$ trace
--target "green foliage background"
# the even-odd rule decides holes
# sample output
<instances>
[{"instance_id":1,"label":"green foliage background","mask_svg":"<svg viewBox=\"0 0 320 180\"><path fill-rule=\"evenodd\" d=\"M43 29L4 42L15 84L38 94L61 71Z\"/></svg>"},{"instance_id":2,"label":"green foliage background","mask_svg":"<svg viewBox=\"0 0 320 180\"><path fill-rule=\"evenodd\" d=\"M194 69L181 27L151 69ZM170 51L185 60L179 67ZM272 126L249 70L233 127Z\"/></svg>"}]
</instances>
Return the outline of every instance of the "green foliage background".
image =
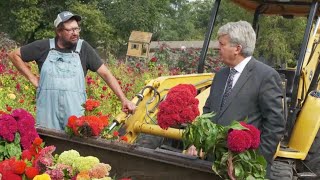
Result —
<instances>
[{"instance_id":1,"label":"green foliage background","mask_svg":"<svg viewBox=\"0 0 320 180\"><path fill-rule=\"evenodd\" d=\"M196 1L180 0L76 0L6 0L0 2L0 31L9 34L10 38L16 41L21 45L37 40L54 36L53 26L53 22L59 12L65 10L69 10L82 16L82 29L81 36L94 46L102 49L107 54L112 54L118 57L124 56L126 51L128 39L132 30L148 31L153 33L153 41L166 41L203 40L209 20L214 0L198 0ZM257 58L263 57L270 64L276 66L280 66L286 62L294 63L298 56L300 43L302 39L306 22L304 18L297 18L290 20L280 17L261 17L258 42L255 54ZM231 21L246 20L252 23L253 17L253 12L247 12L228 1L222 1L217 19L217 25L214 31L212 38L216 38L215 34L219 26Z\"/></svg>"}]
</instances>

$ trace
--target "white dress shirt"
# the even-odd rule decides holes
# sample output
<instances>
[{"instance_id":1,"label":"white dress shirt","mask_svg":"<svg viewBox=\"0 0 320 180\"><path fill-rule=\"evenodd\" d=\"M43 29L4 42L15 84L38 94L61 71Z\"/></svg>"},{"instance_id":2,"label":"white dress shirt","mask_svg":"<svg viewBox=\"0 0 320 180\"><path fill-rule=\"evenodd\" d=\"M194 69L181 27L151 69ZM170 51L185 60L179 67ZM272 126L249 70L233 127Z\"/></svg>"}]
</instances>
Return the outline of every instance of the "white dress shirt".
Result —
<instances>
[{"instance_id":1,"label":"white dress shirt","mask_svg":"<svg viewBox=\"0 0 320 180\"><path fill-rule=\"evenodd\" d=\"M235 75L234 75L232 87L233 88L240 76L243 71L243 70L247 64L250 60L252 56L248 56L250 57L247 57L237 65L233 68L238 71L237 72Z\"/></svg>"}]
</instances>

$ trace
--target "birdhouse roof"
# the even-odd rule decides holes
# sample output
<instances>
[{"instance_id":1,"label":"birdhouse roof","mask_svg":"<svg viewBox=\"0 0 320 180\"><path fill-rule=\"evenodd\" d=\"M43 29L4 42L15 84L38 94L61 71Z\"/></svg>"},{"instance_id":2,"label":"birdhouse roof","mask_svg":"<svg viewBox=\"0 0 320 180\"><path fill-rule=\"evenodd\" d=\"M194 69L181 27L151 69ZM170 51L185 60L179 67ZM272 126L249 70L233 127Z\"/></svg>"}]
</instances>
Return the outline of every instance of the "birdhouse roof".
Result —
<instances>
[{"instance_id":1,"label":"birdhouse roof","mask_svg":"<svg viewBox=\"0 0 320 180\"><path fill-rule=\"evenodd\" d=\"M152 33L148 32L136 31L132 31L130 36L129 39L130 42L137 42L146 43L150 43L152 35Z\"/></svg>"}]
</instances>

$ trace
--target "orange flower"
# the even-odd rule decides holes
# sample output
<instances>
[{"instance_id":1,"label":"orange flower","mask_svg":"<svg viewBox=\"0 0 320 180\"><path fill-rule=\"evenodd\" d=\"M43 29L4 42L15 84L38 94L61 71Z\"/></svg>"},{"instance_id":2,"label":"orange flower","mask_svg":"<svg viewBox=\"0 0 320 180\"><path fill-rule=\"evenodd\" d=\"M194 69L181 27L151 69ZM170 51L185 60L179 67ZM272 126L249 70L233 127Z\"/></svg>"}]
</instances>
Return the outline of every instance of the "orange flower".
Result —
<instances>
[{"instance_id":1,"label":"orange flower","mask_svg":"<svg viewBox=\"0 0 320 180\"><path fill-rule=\"evenodd\" d=\"M85 110L90 111L91 111L96 108L100 106L100 102L96 100L90 99L88 99L85 103L84 107L85 105Z\"/></svg>"},{"instance_id":2,"label":"orange flower","mask_svg":"<svg viewBox=\"0 0 320 180\"><path fill-rule=\"evenodd\" d=\"M128 142L128 138L125 136L121 136L120 140L121 139L123 141Z\"/></svg>"},{"instance_id":3,"label":"orange flower","mask_svg":"<svg viewBox=\"0 0 320 180\"><path fill-rule=\"evenodd\" d=\"M70 116L68 119L68 123L67 126L71 128L73 128L74 124L75 126L76 121L78 118L77 117L73 115L74 116Z\"/></svg>"},{"instance_id":4,"label":"orange flower","mask_svg":"<svg viewBox=\"0 0 320 180\"><path fill-rule=\"evenodd\" d=\"M76 179L85 180L90 180L89 172L85 171L83 171L78 174L77 175Z\"/></svg>"},{"instance_id":5,"label":"orange flower","mask_svg":"<svg viewBox=\"0 0 320 180\"><path fill-rule=\"evenodd\" d=\"M36 146L40 146L42 144L43 140L39 137L35 138L35 140L33 142L34 145Z\"/></svg>"}]
</instances>

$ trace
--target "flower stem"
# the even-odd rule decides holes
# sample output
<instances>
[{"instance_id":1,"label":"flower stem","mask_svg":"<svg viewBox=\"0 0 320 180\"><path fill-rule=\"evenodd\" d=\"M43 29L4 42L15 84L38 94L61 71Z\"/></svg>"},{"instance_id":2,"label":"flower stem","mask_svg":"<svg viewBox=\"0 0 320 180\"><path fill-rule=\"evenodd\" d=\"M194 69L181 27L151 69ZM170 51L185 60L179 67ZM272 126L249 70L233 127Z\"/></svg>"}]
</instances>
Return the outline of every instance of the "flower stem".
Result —
<instances>
[{"instance_id":1,"label":"flower stem","mask_svg":"<svg viewBox=\"0 0 320 180\"><path fill-rule=\"evenodd\" d=\"M229 152L228 154L228 158L227 162L228 166L228 175L231 180L236 180L235 176L234 178L234 174L233 171L234 173L233 158L232 153Z\"/></svg>"}]
</instances>

